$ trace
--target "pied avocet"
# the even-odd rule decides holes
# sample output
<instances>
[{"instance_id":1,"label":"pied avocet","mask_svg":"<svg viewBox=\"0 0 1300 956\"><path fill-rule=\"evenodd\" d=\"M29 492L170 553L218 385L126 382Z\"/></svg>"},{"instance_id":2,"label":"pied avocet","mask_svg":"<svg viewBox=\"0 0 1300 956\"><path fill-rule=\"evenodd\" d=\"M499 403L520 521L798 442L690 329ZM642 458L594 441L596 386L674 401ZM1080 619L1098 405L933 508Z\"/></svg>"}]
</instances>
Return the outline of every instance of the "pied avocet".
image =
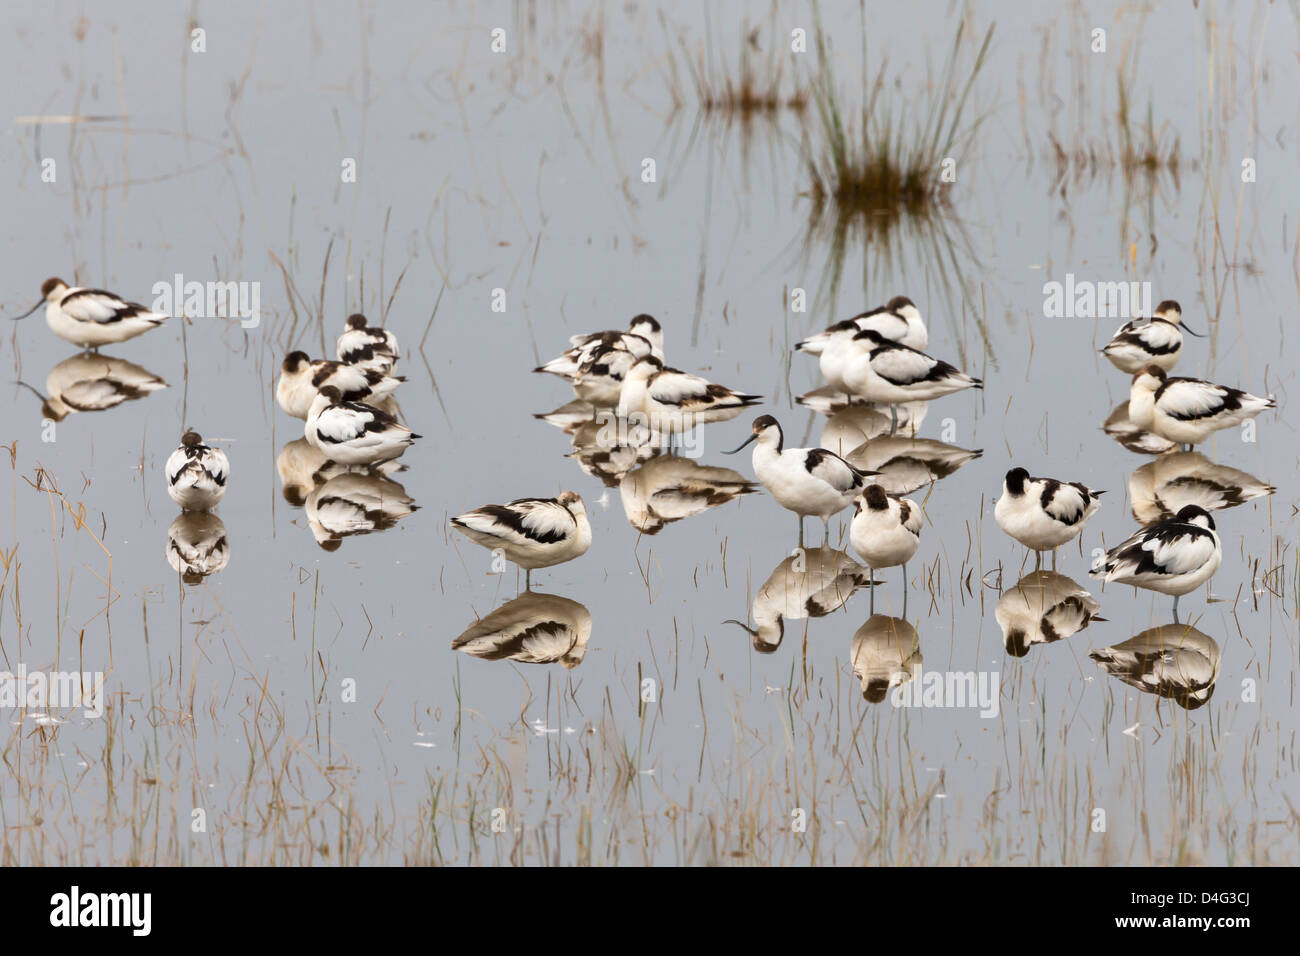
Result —
<instances>
[{"instance_id":1,"label":"pied avocet","mask_svg":"<svg viewBox=\"0 0 1300 956\"><path fill-rule=\"evenodd\" d=\"M305 351L293 351L285 357L276 390L277 401L285 413L304 421L317 394L324 387L333 386L338 389L343 400L378 404L391 395L405 379L361 366L326 360L311 360Z\"/></svg>"},{"instance_id":2,"label":"pied avocet","mask_svg":"<svg viewBox=\"0 0 1300 956\"><path fill-rule=\"evenodd\" d=\"M1076 482L1063 482L1056 479L1030 477L1026 469L1018 467L1008 471L1005 477L1002 492L995 505L995 520L1004 532L1036 553L1036 559L1041 560L1041 551L1052 551L1055 564L1055 549L1076 537L1100 506L1099 496L1103 493Z\"/></svg>"},{"instance_id":3,"label":"pied avocet","mask_svg":"<svg viewBox=\"0 0 1300 956\"><path fill-rule=\"evenodd\" d=\"M576 335L570 338L570 348L557 357L533 370L538 373L547 373L570 379L601 349L614 349L627 352L637 358L650 355L663 359L663 332L659 322L649 315L641 313L632 320L626 332L610 331Z\"/></svg>"},{"instance_id":4,"label":"pied avocet","mask_svg":"<svg viewBox=\"0 0 1300 956\"><path fill-rule=\"evenodd\" d=\"M1170 441L1190 446L1202 442L1217 430L1233 427L1277 405L1273 399L1259 397L1238 389L1191 378L1168 377L1164 370L1154 365L1149 365L1133 378L1130 391L1129 416L1133 424Z\"/></svg>"},{"instance_id":5,"label":"pied avocet","mask_svg":"<svg viewBox=\"0 0 1300 956\"><path fill-rule=\"evenodd\" d=\"M14 320L24 319L46 304L46 321L51 330L61 338L80 347L97 349L103 345L125 341L159 326L169 317L137 303L127 301L113 293L93 288L70 287L60 278L48 278L41 287L42 299L28 311Z\"/></svg>"},{"instance_id":6,"label":"pied avocet","mask_svg":"<svg viewBox=\"0 0 1300 956\"><path fill-rule=\"evenodd\" d=\"M811 516L820 517L826 525L825 540L829 541L829 519L856 500L874 472L863 472L834 453L822 448L784 448L782 430L776 419L768 414L754 419L750 438L725 454L736 454L751 443L758 442L751 457L755 475L781 506L796 513L799 523L799 544L803 545L804 517Z\"/></svg>"},{"instance_id":7,"label":"pied avocet","mask_svg":"<svg viewBox=\"0 0 1300 956\"><path fill-rule=\"evenodd\" d=\"M850 538L853 549L872 571L902 565L904 586L904 616L906 612L907 589L906 562L913 557L918 548L922 522L921 510L909 499L891 496L878 484L870 484L856 503L856 513L850 525ZM874 614L875 586L872 590L871 609Z\"/></svg>"},{"instance_id":8,"label":"pied avocet","mask_svg":"<svg viewBox=\"0 0 1300 956\"><path fill-rule=\"evenodd\" d=\"M347 318L345 330L336 341L336 354L339 362L389 374L400 356L397 338L394 333L384 328L369 326L364 314L356 313Z\"/></svg>"},{"instance_id":9,"label":"pied avocet","mask_svg":"<svg viewBox=\"0 0 1300 956\"><path fill-rule=\"evenodd\" d=\"M526 570L526 590L531 590L531 570L548 567L572 560L586 553L591 543L591 528L582 498L576 492L566 491L554 498L523 498L504 504L487 505L452 518L452 525L476 544L494 551L500 549L507 559Z\"/></svg>"},{"instance_id":10,"label":"pied avocet","mask_svg":"<svg viewBox=\"0 0 1300 956\"><path fill-rule=\"evenodd\" d=\"M850 338L858 331L873 329L886 338L922 351L928 347L928 331L919 311L913 302L905 296L895 296L884 306L869 310L830 326L822 332L804 339L795 346L796 350L819 357L831 341L841 338L847 333Z\"/></svg>"},{"instance_id":11,"label":"pied avocet","mask_svg":"<svg viewBox=\"0 0 1300 956\"><path fill-rule=\"evenodd\" d=\"M848 362L843 373L844 381L850 391L871 401L891 405L896 430L897 405L905 402L933 400L968 388L982 388L983 382L966 374L948 363L930 356L925 353L888 340L872 329L857 333L853 341L862 346L860 353Z\"/></svg>"},{"instance_id":12,"label":"pied avocet","mask_svg":"<svg viewBox=\"0 0 1300 956\"><path fill-rule=\"evenodd\" d=\"M617 412L621 418L637 415L643 416L653 430L666 435L688 431L699 425L733 420L744 409L760 402L762 397L738 392L695 375L665 367L661 361L649 355L635 363L624 379Z\"/></svg>"},{"instance_id":13,"label":"pied avocet","mask_svg":"<svg viewBox=\"0 0 1300 956\"><path fill-rule=\"evenodd\" d=\"M1181 308L1175 300L1164 300L1157 308L1150 319L1136 318L1117 329L1109 343L1100 350L1117 369L1132 375L1150 363L1168 371L1176 364L1182 345L1182 331L1197 337L1204 336L1181 324Z\"/></svg>"},{"instance_id":14,"label":"pied avocet","mask_svg":"<svg viewBox=\"0 0 1300 956\"><path fill-rule=\"evenodd\" d=\"M415 434L390 414L369 404L343 401L339 389L327 386L317 393L304 424L304 438L331 460L346 465L372 465L400 457L420 435Z\"/></svg>"},{"instance_id":15,"label":"pied avocet","mask_svg":"<svg viewBox=\"0 0 1300 956\"><path fill-rule=\"evenodd\" d=\"M643 351L639 353L620 347L608 347L602 346L591 351L570 380L575 397L596 407L606 408L618 405L625 377L636 362L650 353Z\"/></svg>"},{"instance_id":16,"label":"pied avocet","mask_svg":"<svg viewBox=\"0 0 1300 956\"><path fill-rule=\"evenodd\" d=\"M229 472L229 461L224 451L204 444L200 435L191 429L184 433L180 445L168 458L165 468L169 496L185 510L202 511L215 506L225 494Z\"/></svg>"},{"instance_id":17,"label":"pied avocet","mask_svg":"<svg viewBox=\"0 0 1300 956\"><path fill-rule=\"evenodd\" d=\"M1210 579L1220 566L1222 555L1220 540L1212 517L1205 509L1195 505L1187 505L1175 517L1152 525L1136 533L1098 559L1090 572L1093 577L1151 590L1174 597L1174 617L1177 622L1178 598L1192 591Z\"/></svg>"}]
</instances>

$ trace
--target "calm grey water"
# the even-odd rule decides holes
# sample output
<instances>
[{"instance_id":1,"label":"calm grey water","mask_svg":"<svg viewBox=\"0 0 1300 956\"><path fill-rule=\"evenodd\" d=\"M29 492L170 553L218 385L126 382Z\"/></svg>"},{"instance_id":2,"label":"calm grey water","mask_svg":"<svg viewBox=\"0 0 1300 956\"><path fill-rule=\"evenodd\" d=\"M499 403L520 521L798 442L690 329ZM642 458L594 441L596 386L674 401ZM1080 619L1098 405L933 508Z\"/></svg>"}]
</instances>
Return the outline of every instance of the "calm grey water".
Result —
<instances>
[{"instance_id":1,"label":"calm grey water","mask_svg":"<svg viewBox=\"0 0 1300 956\"><path fill-rule=\"evenodd\" d=\"M753 123L697 120L683 49L733 73L744 30L757 27L760 65L776 43L790 89L819 69L817 54L787 55L791 28L814 29L811 7L674 4L199 5L190 13L131 5L11 5L5 35L3 309L25 312L50 274L146 301L171 277L260 283L261 325L200 317L103 350L166 379L169 389L103 412L70 414L51 435L31 391L9 387L3 441L14 444L0 534L6 557L0 614L5 668L105 670L110 707L104 720L8 710L3 795L6 862L1016 862L1296 862L1295 424L1288 411L1298 273L1294 12L1274 5L1202 9L1096 4L1074 14L972 3L962 60L992 21L995 41L967 110L984 121L958 165L942 232L964 236L955 252L923 226L849 244L835 303L831 242L809 230L805 149L820 139L813 110ZM747 621L757 590L796 545L794 519L760 491L643 535L627 521L621 493L580 469L565 433L532 417L570 400L564 382L528 372L578 332L621 327L641 311L664 323L669 363L766 398L793 442L816 442L823 423L791 398L820 384L815 361L789 352L800 336L902 292L915 299L931 326L930 352L985 378L987 389L934 402L919 434L985 453L929 492L907 608L926 671L997 674L997 714L866 703L853 672L854 637L870 616L865 590L823 618L788 620L780 647L761 655L729 617ZM1209 339L1187 339L1178 371L1278 396L1251 443L1225 431L1199 451L1278 487L1278 493L1217 514L1225 561L1209 587L1185 597L1182 611L1222 652L1215 695L1191 712L1109 678L1087 655L1169 621L1169 599L1087 581L1091 553L1134 530L1128 477L1145 461L1100 430L1128 383L1096 354L1118 320L1043 317L1044 282L1146 280ZM401 412L422 438L394 477L421 508L391 529L320 549L304 515L282 497L275 457L302 429L275 406L273 379L286 350L329 351L349 311L384 314L403 344ZM586 606L591 633L579 667L484 661L451 650L453 637L518 593L514 570L492 575L490 555L448 531L446 518L476 505L570 489L585 496L595 539L585 558L534 574L535 588ZM1105 620L1018 660L1006 656L993 606L1022 573L1024 551L997 530L991 506L1010 464L1109 490L1104 506L1057 567L1092 592ZM219 511L229 542L229 565L196 585L183 585L164 557L174 517L161 466L188 425L229 452L233 476ZM865 36L870 75L888 56L886 99L916 111L939 72L964 8L935 2L925 15L873 3ZM1134 116L1180 150L1178 171L1126 177L1106 163L1060 175L1052 143L1104 155L1117 141L1115 76L1131 61ZM4 368L45 395L47 372L75 353L36 316L4 330ZM828 3L820 8L848 103L860 102L863 32L856 4ZM748 436L748 417L706 430L699 464L752 473L747 455L721 456ZM900 573L888 571L875 610L900 615ZM296 324L279 259L301 295ZM1107 28L1108 52L1090 52L1092 27ZM808 291L808 312L789 310L793 288ZM1256 159L1257 181L1242 185L1242 158ZM507 52L491 52L494 27L506 29ZM191 27L205 30L206 52L191 51ZM655 159L657 182L641 182L643 159ZM673 75L687 103L673 112Z\"/></svg>"}]
</instances>

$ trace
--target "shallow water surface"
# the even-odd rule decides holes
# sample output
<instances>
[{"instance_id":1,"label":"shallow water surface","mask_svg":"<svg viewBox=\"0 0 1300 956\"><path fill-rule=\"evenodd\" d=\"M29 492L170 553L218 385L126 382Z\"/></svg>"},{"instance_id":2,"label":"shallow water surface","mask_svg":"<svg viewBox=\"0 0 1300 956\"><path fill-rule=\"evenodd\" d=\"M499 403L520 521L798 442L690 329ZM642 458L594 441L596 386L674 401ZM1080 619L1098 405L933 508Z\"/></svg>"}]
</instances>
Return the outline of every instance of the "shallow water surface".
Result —
<instances>
[{"instance_id":1,"label":"shallow water surface","mask_svg":"<svg viewBox=\"0 0 1300 956\"><path fill-rule=\"evenodd\" d=\"M967 64L990 22L997 30L964 116L982 120L935 217L847 232L811 225L807 152L820 141L814 104L749 119L698 111L686 60L726 74L752 31L756 64L783 63L783 90L807 90L819 54L786 54L791 28L815 29L812 7L727 4L611 7L544 3L420 7L319 3L294 11L244 2L168 12L138 3L86 10L38 4L10 10L5 91L3 313L21 314L51 274L150 303L155 282L256 282L261 321L193 317L84 358L34 316L3 331L8 390L8 507L0 508L0 649L6 669L105 672L103 717L68 708L8 708L1 811L6 863L1276 863L1297 861L1295 424L1288 411L1298 278L1294 11L1267 4L1222 10L1099 4L1082 14L971 3L961 54ZM920 551L907 568L869 574L848 548L848 512L799 542L795 519L754 483L749 453L722 455L748 437L751 415L706 428L672 453L621 445L555 411L574 397L560 378L529 373L580 332L621 327L642 311L663 323L669 364L764 398L792 444L855 448L882 420L860 411L828 418L793 401L823 383L798 339L901 292L913 297L931 327L929 350L987 383L916 410L915 432L862 453L925 512ZM1098 353L1119 319L1044 316L1044 283L1145 281L1208 338L1187 338L1176 370L1278 398L1251 433L1225 430L1188 457L1103 431L1129 385ZM293 348L326 357L351 311L384 320L402 341L400 415L422 438L386 476L324 475L273 395L280 360ZM864 48L857 4L820 7L848 103L888 57L882 96L922 116L962 14L873 4ZM1168 598L1088 579L1093 554L1185 500L1216 494L1224 563L1209 585L1183 598L1175 629ZM524 577L449 529L448 518L479 505L569 490L584 496L594 541L582 559ZM1046 573L993 523L993 502L1011 465L1107 490L1102 509ZM230 455L230 486L214 517L178 516L161 471L187 426ZM1117 164L1116 76L1127 62L1134 119L1180 159L1137 169ZM1095 25L1108 29L1108 54L1088 49ZM506 30L507 52L491 52L492 28ZM1257 180L1242 184L1242 158L1256 159Z\"/></svg>"}]
</instances>

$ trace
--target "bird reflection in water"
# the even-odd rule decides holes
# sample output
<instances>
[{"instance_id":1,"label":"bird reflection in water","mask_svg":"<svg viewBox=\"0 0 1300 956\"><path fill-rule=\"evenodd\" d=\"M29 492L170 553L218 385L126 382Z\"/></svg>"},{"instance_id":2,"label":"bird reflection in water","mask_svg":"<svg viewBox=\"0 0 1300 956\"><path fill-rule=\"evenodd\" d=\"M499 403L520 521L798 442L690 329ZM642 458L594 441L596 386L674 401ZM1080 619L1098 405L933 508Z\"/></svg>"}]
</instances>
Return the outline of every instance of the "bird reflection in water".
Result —
<instances>
[{"instance_id":1,"label":"bird reflection in water","mask_svg":"<svg viewBox=\"0 0 1300 956\"><path fill-rule=\"evenodd\" d=\"M230 554L226 527L219 517L208 511L184 511L169 525L166 557L171 567L180 574L185 585L197 585L206 577L224 569L229 561Z\"/></svg>"},{"instance_id":2,"label":"bird reflection in water","mask_svg":"<svg viewBox=\"0 0 1300 956\"><path fill-rule=\"evenodd\" d=\"M1130 452L1146 455L1157 455L1175 449L1175 443L1137 426L1130 420L1128 402L1124 401L1115 407L1102 426L1102 430Z\"/></svg>"},{"instance_id":3,"label":"bird reflection in water","mask_svg":"<svg viewBox=\"0 0 1300 956\"><path fill-rule=\"evenodd\" d=\"M649 460L623 477L619 484L620 495L629 524L645 535L655 535L668 524L691 517L720 506L742 495L753 493L757 487L739 473L729 468L700 465L691 459L674 455L667 455Z\"/></svg>"},{"instance_id":4,"label":"bird reflection in water","mask_svg":"<svg viewBox=\"0 0 1300 956\"><path fill-rule=\"evenodd\" d=\"M281 483L283 497L291 505L298 508L303 507L312 491L332 478L346 474L375 475L386 478L406 470L406 466L395 460L383 462L375 466L352 466L342 465L331 460L303 437L284 444L277 457L277 469Z\"/></svg>"},{"instance_id":5,"label":"bird reflection in water","mask_svg":"<svg viewBox=\"0 0 1300 956\"><path fill-rule=\"evenodd\" d=\"M328 551L338 550L344 538L389 530L403 518L419 509L400 483L374 474L346 473L329 479L314 489L306 498L304 510L311 531L321 548Z\"/></svg>"},{"instance_id":6,"label":"bird reflection in water","mask_svg":"<svg viewBox=\"0 0 1300 956\"><path fill-rule=\"evenodd\" d=\"M869 570L844 552L828 548L798 549L776 567L754 597L750 615L756 627L732 619L725 622L739 626L751 635L754 649L761 653L773 653L783 641L784 621L823 617L841 608L857 590L871 583Z\"/></svg>"},{"instance_id":7,"label":"bird reflection in water","mask_svg":"<svg viewBox=\"0 0 1300 956\"><path fill-rule=\"evenodd\" d=\"M1013 657L1024 657L1034 645L1054 643L1081 631L1094 621L1105 621L1098 614L1101 605L1079 583L1064 575L1050 571L1036 571L1025 576L1000 596L995 608L995 617L1001 630L1007 654Z\"/></svg>"},{"instance_id":8,"label":"bird reflection in water","mask_svg":"<svg viewBox=\"0 0 1300 956\"><path fill-rule=\"evenodd\" d=\"M868 619L853 636L850 647L850 661L854 677L860 682L864 699L871 703L880 703L884 701L890 689L915 679L919 675L922 663L922 655L919 636L915 628L904 619L875 614Z\"/></svg>"},{"instance_id":9,"label":"bird reflection in water","mask_svg":"<svg viewBox=\"0 0 1300 956\"><path fill-rule=\"evenodd\" d=\"M1276 489L1266 482L1234 468L1214 463L1198 452L1180 451L1162 455L1136 469L1129 477L1129 489L1133 515L1138 522L1147 525L1173 517L1186 505L1196 505L1210 512L1235 507L1250 500L1272 494Z\"/></svg>"},{"instance_id":10,"label":"bird reflection in water","mask_svg":"<svg viewBox=\"0 0 1300 956\"><path fill-rule=\"evenodd\" d=\"M931 439L881 436L870 440L857 447L845 456L850 463L862 470L876 473L873 482L881 485L888 494L905 495L949 476L968 463L982 456L983 450L970 450Z\"/></svg>"},{"instance_id":11,"label":"bird reflection in water","mask_svg":"<svg viewBox=\"0 0 1300 956\"><path fill-rule=\"evenodd\" d=\"M1212 638L1195 628L1184 624L1168 624L1149 629L1119 644L1090 652L1090 657L1110 675L1141 691L1171 700L1187 710L1194 710L1202 706L1211 698L1220 668L1220 648Z\"/></svg>"},{"instance_id":12,"label":"bird reflection in water","mask_svg":"<svg viewBox=\"0 0 1300 956\"><path fill-rule=\"evenodd\" d=\"M48 397L25 383L20 383L42 399L42 417L56 422L61 421L71 413L103 411L123 403L140 399L167 387L165 380L130 362L97 353L87 352L66 359L54 366L46 377Z\"/></svg>"},{"instance_id":13,"label":"bird reflection in water","mask_svg":"<svg viewBox=\"0 0 1300 956\"><path fill-rule=\"evenodd\" d=\"M593 621L588 608L579 602L559 596L529 591L504 604L474 624L452 642L451 648L485 660L508 660L520 663L559 663L566 668L574 668L584 660Z\"/></svg>"}]
</instances>

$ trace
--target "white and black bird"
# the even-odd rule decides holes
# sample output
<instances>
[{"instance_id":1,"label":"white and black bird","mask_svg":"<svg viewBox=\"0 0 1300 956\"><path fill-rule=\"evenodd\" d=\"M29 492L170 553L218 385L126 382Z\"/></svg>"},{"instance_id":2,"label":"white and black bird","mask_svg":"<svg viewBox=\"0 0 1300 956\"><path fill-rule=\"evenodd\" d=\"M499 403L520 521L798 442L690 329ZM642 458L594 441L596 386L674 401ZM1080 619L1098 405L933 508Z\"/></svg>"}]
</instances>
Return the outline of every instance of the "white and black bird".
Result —
<instances>
[{"instance_id":1,"label":"white and black bird","mask_svg":"<svg viewBox=\"0 0 1300 956\"><path fill-rule=\"evenodd\" d=\"M385 328L369 326L364 314L355 313L347 319L344 331L336 341L336 355L340 362L387 374L391 373L392 369L401 356L396 335Z\"/></svg>"},{"instance_id":2,"label":"white and black bird","mask_svg":"<svg viewBox=\"0 0 1300 956\"><path fill-rule=\"evenodd\" d=\"M1024 468L1016 467L1006 473L1001 495L995 504L995 520L1004 532L1029 549L1041 560L1041 551L1052 551L1055 564L1055 549L1078 536L1086 523L1099 508L1101 491L1093 490L1078 482L1064 482L1051 478L1033 478Z\"/></svg>"},{"instance_id":3,"label":"white and black bird","mask_svg":"<svg viewBox=\"0 0 1300 956\"><path fill-rule=\"evenodd\" d=\"M567 598L530 591L504 604L476 622L452 642L452 648L484 660L508 660L520 663L559 663L566 668L575 667L584 660L593 620L587 606Z\"/></svg>"},{"instance_id":4,"label":"white and black bird","mask_svg":"<svg viewBox=\"0 0 1300 956\"><path fill-rule=\"evenodd\" d=\"M281 408L293 417L304 421L319 390L330 385L337 388L343 401L364 402L377 405L390 396L405 379L398 376L392 376L377 370L330 360L311 360L304 351L294 351L287 355L281 366L281 374L276 386L276 397Z\"/></svg>"},{"instance_id":5,"label":"white and black bird","mask_svg":"<svg viewBox=\"0 0 1300 956\"><path fill-rule=\"evenodd\" d=\"M368 404L344 401L338 388L327 386L317 393L304 424L304 438L331 460L346 465L374 465L400 457L420 437L388 413Z\"/></svg>"},{"instance_id":6,"label":"white and black bird","mask_svg":"<svg viewBox=\"0 0 1300 956\"><path fill-rule=\"evenodd\" d=\"M1024 657L1034 645L1054 643L1074 635L1096 621L1105 621L1099 616L1100 604L1079 583L1064 575L1051 571L1035 571L1025 576L1000 596L995 607L995 618L1002 631L1005 650L1011 657Z\"/></svg>"},{"instance_id":7,"label":"white and black bird","mask_svg":"<svg viewBox=\"0 0 1300 956\"><path fill-rule=\"evenodd\" d=\"M186 585L197 585L205 577L223 570L229 562L230 552L226 526L218 516L204 511L182 511L168 528L168 541L166 555L169 565L179 574Z\"/></svg>"},{"instance_id":8,"label":"white and black bird","mask_svg":"<svg viewBox=\"0 0 1300 956\"><path fill-rule=\"evenodd\" d=\"M723 622L741 627L751 636L754 650L763 653L775 652L784 637L784 621L823 617L843 607L856 591L872 582L870 572L845 552L824 547L802 550L780 562L757 592L752 604L750 614L755 626L733 619Z\"/></svg>"},{"instance_id":9,"label":"white and black bird","mask_svg":"<svg viewBox=\"0 0 1300 956\"><path fill-rule=\"evenodd\" d=\"M1198 709L1211 698L1219 672L1221 656L1218 644L1208 635L1191 626L1178 623L1151 628L1119 644L1091 651L1089 656L1110 675L1141 691L1172 700L1187 710Z\"/></svg>"},{"instance_id":10,"label":"white and black bird","mask_svg":"<svg viewBox=\"0 0 1300 956\"><path fill-rule=\"evenodd\" d=\"M853 673L860 683L864 700L870 703L883 703L890 689L916 679L920 673L923 661L919 636L915 628L904 619L873 613L853 636L850 646L850 661Z\"/></svg>"},{"instance_id":11,"label":"white and black bird","mask_svg":"<svg viewBox=\"0 0 1300 956\"><path fill-rule=\"evenodd\" d=\"M909 499L891 496L878 484L869 484L856 503L856 512L850 526L850 538L853 549L872 571L902 565L904 588L904 602L903 611L905 616L908 585L905 565L917 552L922 525L922 515L917 505ZM872 587L871 609L874 614L875 586Z\"/></svg>"},{"instance_id":12,"label":"white and black bird","mask_svg":"<svg viewBox=\"0 0 1300 956\"><path fill-rule=\"evenodd\" d=\"M733 420L745 409L761 402L761 397L739 392L697 376L664 366L661 360L648 356L637 361L626 375L622 387L618 408L619 418L641 417L658 433L668 435L689 431L699 425Z\"/></svg>"},{"instance_id":13,"label":"white and black bird","mask_svg":"<svg viewBox=\"0 0 1300 956\"><path fill-rule=\"evenodd\" d=\"M57 422L75 412L90 412L107 410L125 402L137 400L169 386L163 379L130 362L98 353L87 352L74 355L58 363L46 376L47 397L25 383L19 383L42 399L41 416Z\"/></svg>"},{"instance_id":14,"label":"white and black bird","mask_svg":"<svg viewBox=\"0 0 1300 956\"><path fill-rule=\"evenodd\" d=\"M165 471L169 496L185 510L204 511L214 507L225 494L229 472L229 461L224 451L204 444L200 435L192 429L186 431L182 437L181 444L169 457L165 465Z\"/></svg>"},{"instance_id":15,"label":"white and black bird","mask_svg":"<svg viewBox=\"0 0 1300 956\"><path fill-rule=\"evenodd\" d=\"M868 400L891 406L896 428L896 406L908 402L933 400L968 388L983 388L983 383L943 361L932 357L925 353L886 339L871 329L857 333L853 341L861 347L860 353L848 362L843 373L844 382L851 392Z\"/></svg>"},{"instance_id":16,"label":"white and black bird","mask_svg":"<svg viewBox=\"0 0 1300 956\"><path fill-rule=\"evenodd\" d=\"M922 351L928 347L928 331L919 311L913 302L905 296L895 296L886 305L869 310L830 326L823 331L801 341L795 347L797 351L802 351L815 356L820 356L831 341L869 329L875 330L885 338Z\"/></svg>"},{"instance_id":17,"label":"white and black bird","mask_svg":"<svg viewBox=\"0 0 1300 956\"><path fill-rule=\"evenodd\" d=\"M49 278L41 286L42 299L28 311L14 320L25 319L45 304L47 325L58 337L83 348L97 349L101 346L126 341L163 324L169 317L140 304L128 301L111 292L92 288L70 287L60 278Z\"/></svg>"},{"instance_id":18,"label":"white and black bird","mask_svg":"<svg viewBox=\"0 0 1300 956\"><path fill-rule=\"evenodd\" d=\"M751 458L755 475L781 506L795 513L799 520L799 544L803 545L803 519L808 516L820 517L826 525L826 540L829 541L829 519L854 502L859 496L873 473L861 471L834 453L822 448L784 448L782 430L776 419L768 414L754 419L750 438L727 454L736 454L751 443L757 442Z\"/></svg>"},{"instance_id":19,"label":"white and black bird","mask_svg":"<svg viewBox=\"0 0 1300 956\"><path fill-rule=\"evenodd\" d=\"M586 553L591 543L591 529L583 500L576 492L566 491L554 498L522 498L503 504L487 505L452 518L452 526L475 543L492 551L500 550L506 558L526 571L526 589L531 590L531 571L570 561Z\"/></svg>"},{"instance_id":20,"label":"white and black bird","mask_svg":"<svg viewBox=\"0 0 1300 956\"><path fill-rule=\"evenodd\" d=\"M1199 453L1179 451L1161 455L1136 469L1129 477L1129 492L1132 511L1136 520L1145 525L1171 517L1188 504L1198 505L1211 512L1234 507L1254 499L1272 494L1277 490L1267 482L1234 468L1214 463Z\"/></svg>"},{"instance_id":21,"label":"white and black bird","mask_svg":"<svg viewBox=\"0 0 1300 956\"><path fill-rule=\"evenodd\" d=\"M663 331L659 322L648 314L641 314L632 319L627 331L608 331L577 335L570 337L570 347L559 356L534 369L533 372L553 374L568 379L573 379L583 365L590 361L598 350L609 349L626 352L636 358L652 355L663 360Z\"/></svg>"},{"instance_id":22,"label":"white and black bird","mask_svg":"<svg viewBox=\"0 0 1300 956\"><path fill-rule=\"evenodd\" d=\"M1234 427L1266 410L1277 407L1273 399L1259 397L1236 388L1185 377L1168 377L1164 370L1154 365L1149 365L1132 378L1128 413L1132 423L1169 441L1191 446L1202 442L1218 430Z\"/></svg>"},{"instance_id":23,"label":"white and black bird","mask_svg":"<svg viewBox=\"0 0 1300 956\"><path fill-rule=\"evenodd\" d=\"M575 397L597 408L609 408L617 405L621 396L623 383L628 373L638 360L648 355L647 351L636 352L620 347L600 346L588 353L570 380Z\"/></svg>"},{"instance_id":24,"label":"white and black bird","mask_svg":"<svg viewBox=\"0 0 1300 956\"><path fill-rule=\"evenodd\" d=\"M1181 308L1175 300L1165 300L1160 303L1150 319L1137 318L1121 326L1101 352L1120 371L1132 374L1153 363L1167 372L1175 365L1181 351L1183 330L1194 336L1204 337L1181 323Z\"/></svg>"},{"instance_id":25,"label":"white and black bird","mask_svg":"<svg viewBox=\"0 0 1300 956\"><path fill-rule=\"evenodd\" d=\"M1221 543L1212 517L1205 509L1195 505L1187 505L1173 517L1142 529L1096 560L1090 572L1093 577L1146 589L1174 597L1174 617L1177 622L1178 599L1208 581L1219 568L1222 558Z\"/></svg>"}]
</instances>

